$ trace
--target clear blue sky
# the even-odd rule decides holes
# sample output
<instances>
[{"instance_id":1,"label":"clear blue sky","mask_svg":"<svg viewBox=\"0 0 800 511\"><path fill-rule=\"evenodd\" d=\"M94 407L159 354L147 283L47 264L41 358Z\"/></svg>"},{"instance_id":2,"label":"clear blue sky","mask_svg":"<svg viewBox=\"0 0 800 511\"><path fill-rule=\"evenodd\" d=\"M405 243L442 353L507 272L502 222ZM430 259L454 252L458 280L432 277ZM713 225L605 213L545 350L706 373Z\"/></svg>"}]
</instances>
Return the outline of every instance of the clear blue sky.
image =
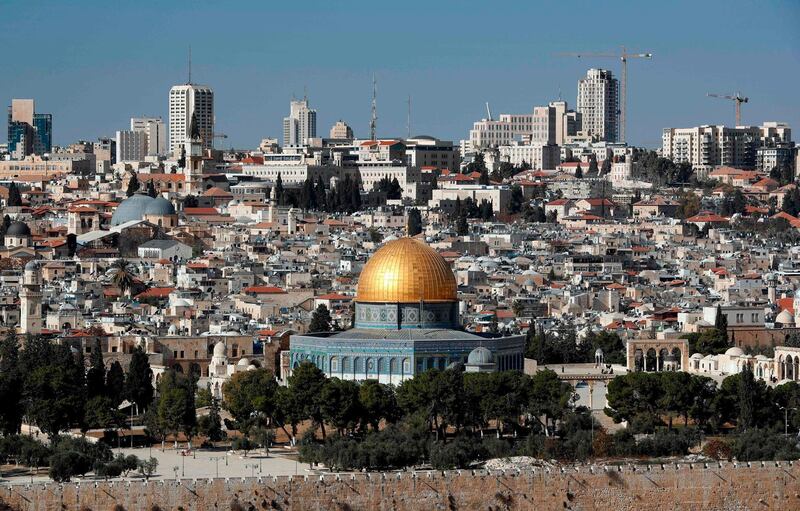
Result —
<instances>
[{"instance_id":1,"label":"clear blue sky","mask_svg":"<svg viewBox=\"0 0 800 511\"><path fill-rule=\"evenodd\" d=\"M59 144L111 134L127 127L131 115L166 115L169 86L186 81L187 47L193 47L193 80L215 89L217 131L230 135L224 146L255 147L263 136L281 136L281 121L293 93L301 97L305 86L312 106L318 110L318 133L326 136L330 125L341 117L353 127L358 137L368 135L372 72L378 77L378 136L403 136L406 131L406 97L413 97L413 132L455 140L466 137L473 121L485 116L485 101L489 101L494 114L527 111L561 95L574 107L577 80L591 65L619 71L619 62L610 59L582 60L558 56L561 51L613 51L621 45L654 53L654 60L629 63L629 142L657 147L662 127L734 122L733 103L705 97L707 92L742 92L752 99L742 108L745 123L775 120L790 122L800 137L800 1L727 1L537 2L407 1L403 2L321 1L284 2L138 1L127 2L0 0L0 43L4 56L0 77L0 104L9 104L11 97L35 97L38 111L54 114L54 141Z\"/></svg>"}]
</instances>

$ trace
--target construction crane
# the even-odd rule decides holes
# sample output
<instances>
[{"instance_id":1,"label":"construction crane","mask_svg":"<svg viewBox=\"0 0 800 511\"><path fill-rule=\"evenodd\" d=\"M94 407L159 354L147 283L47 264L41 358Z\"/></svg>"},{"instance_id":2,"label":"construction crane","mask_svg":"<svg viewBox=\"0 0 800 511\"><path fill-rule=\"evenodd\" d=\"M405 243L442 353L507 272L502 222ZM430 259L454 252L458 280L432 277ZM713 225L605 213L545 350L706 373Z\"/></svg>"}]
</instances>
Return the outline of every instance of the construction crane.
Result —
<instances>
[{"instance_id":1,"label":"construction crane","mask_svg":"<svg viewBox=\"0 0 800 511\"><path fill-rule=\"evenodd\" d=\"M620 117L620 134L619 138L621 142L625 141L626 132L627 88L627 65L628 59L638 58L649 59L653 57L653 53L629 53L623 45L619 53L567 53L562 55L580 58L616 58L621 60L622 64L621 89L620 93L621 103L619 111Z\"/></svg>"},{"instance_id":2,"label":"construction crane","mask_svg":"<svg viewBox=\"0 0 800 511\"><path fill-rule=\"evenodd\" d=\"M738 92L733 95L729 95L709 93L706 95L709 97L731 100L734 101L735 105L736 127L741 125L741 104L749 102L749 98L743 96Z\"/></svg>"},{"instance_id":3,"label":"construction crane","mask_svg":"<svg viewBox=\"0 0 800 511\"><path fill-rule=\"evenodd\" d=\"M487 100L486 105L486 109L488 117L488 120L491 121L493 120L490 108L489 102Z\"/></svg>"}]
</instances>

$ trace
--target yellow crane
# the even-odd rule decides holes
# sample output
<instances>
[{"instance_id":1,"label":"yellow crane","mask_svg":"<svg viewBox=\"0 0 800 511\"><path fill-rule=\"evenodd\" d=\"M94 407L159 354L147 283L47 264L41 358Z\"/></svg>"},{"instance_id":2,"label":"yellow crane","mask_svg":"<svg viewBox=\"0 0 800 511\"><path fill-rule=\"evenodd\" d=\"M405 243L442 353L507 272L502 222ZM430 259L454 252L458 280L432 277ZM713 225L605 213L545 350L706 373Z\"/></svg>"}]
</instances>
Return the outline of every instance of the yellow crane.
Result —
<instances>
[{"instance_id":1,"label":"yellow crane","mask_svg":"<svg viewBox=\"0 0 800 511\"><path fill-rule=\"evenodd\" d=\"M580 53L567 53L562 55L580 58L614 58L619 59L622 63L621 87L620 96L620 106L619 110L620 120L620 126L619 141L624 143L626 134L627 86L627 64L629 59L639 58L644 59L651 59L654 54L647 52L628 52L623 45L619 53L600 53L596 52Z\"/></svg>"},{"instance_id":2,"label":"yellow crane","mask_svg":"<svg viewBox=\"0 0 800 511\"><path fill-rule=\"evenodd\" d=\"M735 105L736 126L741 126L741 103L748 103L749 98L742 96L738 91L737 93L728 95L722 94L707 93L707 97L712 97L734 101Z\"/></svg>"}]
</instances>

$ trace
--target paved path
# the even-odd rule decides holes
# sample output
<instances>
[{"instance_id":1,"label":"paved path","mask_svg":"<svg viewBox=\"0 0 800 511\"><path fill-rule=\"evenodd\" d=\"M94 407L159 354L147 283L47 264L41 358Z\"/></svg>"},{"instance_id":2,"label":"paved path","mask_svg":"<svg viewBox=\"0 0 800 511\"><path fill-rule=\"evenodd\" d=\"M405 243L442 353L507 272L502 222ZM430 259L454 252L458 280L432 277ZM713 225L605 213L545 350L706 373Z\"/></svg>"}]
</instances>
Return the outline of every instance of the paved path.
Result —
<instances>
[{"instance_id":1,"label":"paved path","mask_svg":"<svg viewBox=\"0 0 800 511\"><path fill-rule=\"evenodd\" d=\"M113 449L114 453L132 454L144 460L151 456L158 460L158 467L152 479L171 479L180 478L195 479L219 477L230 478L307 474L310 465L296 461L296 455L282 448L276 448L270 451L268 458L261 450L251 451L245 457L243 452L233 452L221 450L195 450L193 454L182 456L181 449L168 448L164 451L155 447L151 448L133 448ZM5 465L0 483L21 484L32 481L27 469L9 473L9 469L14 468ZM33 477L34 482L51 481L44 468L42 473ZM94 476L90 474L83 478L75 478L74 481L95 481ZM131 472L126 480L143 478L138 472Z\"/></svg>"}]
</instances>

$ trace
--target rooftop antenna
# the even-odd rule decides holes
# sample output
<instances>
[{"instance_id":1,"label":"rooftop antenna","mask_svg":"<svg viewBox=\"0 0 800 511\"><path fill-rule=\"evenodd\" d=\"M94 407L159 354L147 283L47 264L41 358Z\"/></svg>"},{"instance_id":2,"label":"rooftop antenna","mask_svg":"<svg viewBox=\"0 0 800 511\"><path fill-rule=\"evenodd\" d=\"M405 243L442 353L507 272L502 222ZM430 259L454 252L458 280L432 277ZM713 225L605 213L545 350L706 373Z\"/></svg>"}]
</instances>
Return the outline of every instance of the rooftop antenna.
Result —
<instances>
[{"instance_id":1,"label":"rooftop antenna","mask_svg":"<svg viewBox=\"0 0 800 511\"><path fill-rule=\"evenodd\" d=\"M411 116L412 100L410 95L409 94L407 101L408 110L407 113L407 138L411 139Z\"/></svg>"},{"instance_id":2,"label":"rooftop antenna","mask_svg":"<svg viewBox=\"0 0 800 511\"><path fill-rule=\"evenodd\" d=\"M188 57L188 84L191 85L192 83L192 56L191 45L189 46Z\"/></svg>"},{"instance_id":3,"label":"rooftop antenna","mask_svg":"<svg viewBox=\"0 0 800 511\"><path fill-rule=\"evenodd\" d=\"M307 85L304 85L304 97L303 95L304 102L307 102Z\"/></svg>"},{"instance_id":4,"label":"rooftop antenna","mask_svg":"<svg viewBox=\"0 0 800 511\"><path fill-rule=\"evenodd\" d=\"M377 89L375 74L373 72L373 89L371 111L370 130L370 134L371 140L376 140L376 133L377 111L377 105L376 101Z\"/></svg>"}]
</instances>

